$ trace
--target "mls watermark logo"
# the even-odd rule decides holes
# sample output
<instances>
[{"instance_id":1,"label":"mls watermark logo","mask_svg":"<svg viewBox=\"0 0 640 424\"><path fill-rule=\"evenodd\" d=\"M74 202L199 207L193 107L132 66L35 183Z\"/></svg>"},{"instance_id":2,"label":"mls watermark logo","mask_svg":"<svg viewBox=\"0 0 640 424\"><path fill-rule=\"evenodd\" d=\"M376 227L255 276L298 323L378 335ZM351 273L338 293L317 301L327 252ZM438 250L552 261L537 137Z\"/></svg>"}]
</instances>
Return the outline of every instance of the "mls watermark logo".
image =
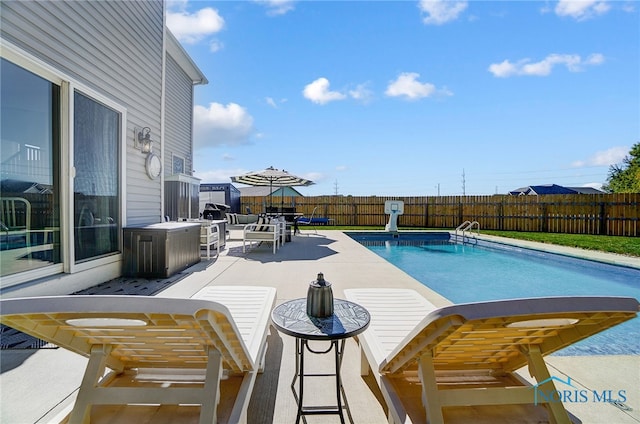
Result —
<instances>
[{"instance_id":1,"label":"mls watermark logo","mask_svg":"<svg viewBox=\"0 0 640 424\"><path fill-rule=\"evenodd\" d=\"M531 387L534 391L534 404L559 402L570 403L585 403L589 402L600 403L610 403L621 409L632 410L623 403L627 401L626 390L593 390L581 389L573 385L571 378L567 376L566 380L555 376L552 376ZM545 389L544 386L550 382L554 382L555 388L550 384L551 389Z\"/></svg>"}]
</instances>

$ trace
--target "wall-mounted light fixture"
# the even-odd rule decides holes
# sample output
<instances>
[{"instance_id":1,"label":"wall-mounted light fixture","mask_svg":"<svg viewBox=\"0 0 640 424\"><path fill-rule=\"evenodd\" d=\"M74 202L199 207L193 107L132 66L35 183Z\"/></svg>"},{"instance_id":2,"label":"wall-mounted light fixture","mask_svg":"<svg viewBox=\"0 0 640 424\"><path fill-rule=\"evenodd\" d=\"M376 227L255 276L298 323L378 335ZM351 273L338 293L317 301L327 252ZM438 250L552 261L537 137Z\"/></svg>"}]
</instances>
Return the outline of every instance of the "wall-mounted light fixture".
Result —
<instances>
[{"instance_id":1,"label":"wall-mounted light fixture","mask_svg":"<svg viewBox=\"0 0 640 424\"><path fill-rule=\"evenodd\" d=\"M134 146L138 149L143 153L152 153L152 148L151 131L149 127L145 127L139 130L134 128Z\"/></svg>"}]
</instances>

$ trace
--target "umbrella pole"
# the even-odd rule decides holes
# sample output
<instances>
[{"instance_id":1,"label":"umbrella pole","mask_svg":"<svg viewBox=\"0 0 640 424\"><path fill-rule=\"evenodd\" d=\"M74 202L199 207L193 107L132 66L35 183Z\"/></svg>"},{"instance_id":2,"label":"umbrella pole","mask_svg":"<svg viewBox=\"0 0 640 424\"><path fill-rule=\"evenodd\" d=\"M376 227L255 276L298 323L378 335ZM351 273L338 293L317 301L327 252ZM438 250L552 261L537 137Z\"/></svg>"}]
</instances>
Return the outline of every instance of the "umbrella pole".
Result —
<instances>
[{"instance_id":1,"label":"umbrella pole","mask_svg":"<svg viewBox=\"0 0 640 424\"><path fill-rule=\"evenodd\" d=\"M272 210L272 184L273 180L271 178L270 183L270 210Z\"/></svg>"}]
</instances>

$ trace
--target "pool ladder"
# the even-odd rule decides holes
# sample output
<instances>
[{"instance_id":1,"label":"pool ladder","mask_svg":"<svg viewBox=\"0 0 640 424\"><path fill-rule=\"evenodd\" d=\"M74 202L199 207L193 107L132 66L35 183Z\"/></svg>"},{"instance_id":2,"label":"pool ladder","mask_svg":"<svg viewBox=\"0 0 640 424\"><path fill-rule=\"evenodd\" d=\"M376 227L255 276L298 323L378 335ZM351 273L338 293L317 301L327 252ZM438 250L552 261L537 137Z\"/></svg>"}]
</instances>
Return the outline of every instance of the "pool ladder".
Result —
<instances>
[{"instance_id":1,"label":"pool ladder","mask_svg":"<svg viewBox=\"0 0 640 424\"><path fill-rule=\"evenodd\" d=\"M480 231L480 224L476 221L469 221L467 220L457 227L455 231L455 238L457 243L459 239L458 232L461 232L461 241L463 245L468 242L470 243L472 239L475 245L478 242L477 237ZM475 226L476 231L475 236L472 231ZM467 231L469 235L467 237Z\"/></svg>"}]
</instances>

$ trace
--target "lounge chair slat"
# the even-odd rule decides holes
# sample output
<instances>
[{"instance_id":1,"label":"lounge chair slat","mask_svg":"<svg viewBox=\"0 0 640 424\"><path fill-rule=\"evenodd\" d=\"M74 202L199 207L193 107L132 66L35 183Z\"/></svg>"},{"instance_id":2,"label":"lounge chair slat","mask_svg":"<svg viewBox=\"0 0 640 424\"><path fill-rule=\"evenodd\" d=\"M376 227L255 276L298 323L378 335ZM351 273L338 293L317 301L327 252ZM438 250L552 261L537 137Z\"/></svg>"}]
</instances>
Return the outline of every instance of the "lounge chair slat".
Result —
<instances>
[{"instance_id":1,"label":"lounge chair slat","mask_svg":"<svg viewBox=\"0 0 640 424\"><path fill-rule=\"evenodd\" d=\"M225 287L217 287L214 300L131 296L59 296L0 300L0 321L4 324L84 356L90 358L74 409L68 422L84 422L90 414L115 413L113 408L92 408L92 406L106 403L127 404L133 402L159 404L183 403L201 405L200 422L215 422L222 368L242 379L233 392L229 411L225 412L230 421L239 422L245 420L248 402L266 345L266 336L269 324L268 317L275 301L275 289L267 287L239 287L227 288L232 294L227 307ZM241 311L242 301L239 291L247 295L252 314ZM137 375L164 379L164 383L150 384ZM241 325L237 325L234 311L239 312ZM106 368L116 371L104 377ZM156 369L151 374L146 369ZM162 411L174 411L171 407Z\"/></svg>"},{"instance_id":2,"label":"lounge chair slat","mask_svg":"<svg viewBox=\"0 0 640 424\"><path fill-rule=\"evenodd\" d=\"M439 423L444 421L442 408L446 406L480 405L527 404L527 411L534 407L531 387L511 387L518 379L514 377L509 379L510 383L488 379L495 376L511 376L514 371L527 364L542 389L555 390L543 357L578 341L635 317L640 305L636 299L620 297L561 297L520 299L453 305L436 309L413 290L397 289L346 289L345 297L362 305L371 313L371 326L358 338L363 354L363 360L368 362L369 367L361 366L364 371L372 368L388 405L392 422L420 422ZM569 423L569 418L561 402L550 402L545 405L551 420L557 423ZM415 377L420 376L424 408L421 413L416 411ZM422 312L414 311L412 328L404 315L405 305L414 302L422 307ZM400 323L395 339L392 330L396 320ZM393 310L392 297L395 301L396 315L389 313Z\"/></svg>"}]
</instances>

